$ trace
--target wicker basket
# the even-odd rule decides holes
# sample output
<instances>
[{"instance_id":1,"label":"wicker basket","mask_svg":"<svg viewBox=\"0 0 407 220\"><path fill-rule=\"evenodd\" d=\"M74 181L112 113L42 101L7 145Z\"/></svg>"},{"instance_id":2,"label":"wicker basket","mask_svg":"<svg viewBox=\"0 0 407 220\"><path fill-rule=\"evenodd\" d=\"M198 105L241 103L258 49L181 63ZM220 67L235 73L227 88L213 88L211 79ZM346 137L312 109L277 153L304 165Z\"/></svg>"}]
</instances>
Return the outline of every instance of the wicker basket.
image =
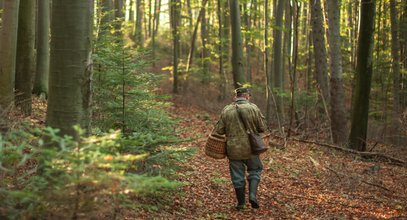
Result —
<instances>
[{"instance_id":1,"label":"wicker basket","mask_svg":"<svg viewBox=\"0 0 407 220\"><path fill-rule=\"evenodd\" d=\"M205 154L210 157L217 159L222 159L226 157L226 138L222 136L218 136L210 135L207 140L205 147Z\"/></svg>"}]
</instances>

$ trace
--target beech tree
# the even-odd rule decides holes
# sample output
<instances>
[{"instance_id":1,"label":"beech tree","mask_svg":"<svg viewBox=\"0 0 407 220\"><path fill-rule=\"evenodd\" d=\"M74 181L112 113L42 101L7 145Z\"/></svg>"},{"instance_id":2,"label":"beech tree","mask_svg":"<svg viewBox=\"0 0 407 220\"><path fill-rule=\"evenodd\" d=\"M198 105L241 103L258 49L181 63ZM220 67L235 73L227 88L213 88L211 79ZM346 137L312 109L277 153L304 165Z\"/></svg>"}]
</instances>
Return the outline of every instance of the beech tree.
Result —
<instances>
[{"instance_id":1,"label":"beech tree","mask_svg":"<svg viewBox=\"0 0 407 220\"><path fill-rule=\"evenodd\" d=\"M246 83L244 68L243 63L244 65L243 56L243 49L241 33L241 20L239 4L239 0L229 0L230 7L231 19L230 18L231 23L232 37L232 68L234 83L234 87L236 88L240 87Z\"/></svg>"},{"instance_id":2,"label":"beech tree","mask_svg":"<svg viewBox=\"0 0 407 220\"><path fill-rule=\"evenodd\" d=\"M16 56L17 41L18 25L18 17L20 1L18 0L4 0L3 4L2 25L1 33L0 38L0 111L9 108L14 102L14 88L15 78Z\"/></svg>"},{"instance_id":3,"label":"beech tree","mask_svg":"<svg viewBox=\"0 0 407 220\"><path fill-rule=\"evenodd\" d=\"M330 58L330 99L330 114L332 134L333 142L339 144L343 144L346 142L347 130L347 123L343 121L346 119L343 84L342 57L340 33L340 10L337 10L341 7L340 0L331 0L327 2L328 15L329 27L329 44L330 48L329 52Z\"/></svg>"},{"instance_id":4,"label":"beech tree","mask_svg":"<svg viewBox=\"0 0 407 220\"><path fill-rule=\"evenodd\" d=\"M322 8L321 4L321 0L310 0L311 15L312 23L312 31L314 51L315 71L315 77L323 98L324 98L325 103L329 103L330 97L329 93L328 76L327 55L325 39L325 35L324 20Z\"/></svg>"},{"instance_id":5,"label":"beech tree","mask_svg":"<svg viewBox=\"0 0 407 220\"><path fill-rule=\"evenodd\" d=\"M32 92L32 82L34 78L35 58L35 53L34 49L35 45L35 5L36 1L30 0L21 0L19 11L19 17L17 45L16 68L15 85L16 99L15 101L17 106L19 106L25 115L30 115L32 107L32 100L31 96Z\"/></svg>"},{"instance_id":6,"label":"beech tree","mask_svg":"<svg viewBox=\"0 0 407 220\"><path fill-rule=\"evenodd\" d=\"M49 44L50 34L50 0L38 0L37 26L37 30L38 34L37 41L37 53L36 72L33 90L33 93L39 95L43 94L48 95L48 81L50 60L49 48L50 48Z\"/></svg>"},{"instance_id":7,"label":"beech tree","mask_svg":"<svg viewBox=\"0 0 407 220\"><path fill-rule=\"evenodd\" d=\"M369 98L371 87L371 83L373 68L373 53L375 22L374 23L375 13L375 0L361 0L361 15L360 28L358 40L357 66L355 80L354 94L352 102L351 129L349 139L349 143L351 148L362 151L366 151L366 145L369 105Z\"/></svg>"},{"instance_id":8,"label":"beech tree","mask_svg":"<svg viewBox=\"0 0 407 220\"><path fill-rule=\"evenodd\" d=\"M72 126L79 125L89 130L89 112L91 73L91 40L92 26L93 0L52 0L51 38L50 81L48 105L46 121L47 125L55 128L59 128L62 135L78 136Z\"/></svg>"}]
</instances>

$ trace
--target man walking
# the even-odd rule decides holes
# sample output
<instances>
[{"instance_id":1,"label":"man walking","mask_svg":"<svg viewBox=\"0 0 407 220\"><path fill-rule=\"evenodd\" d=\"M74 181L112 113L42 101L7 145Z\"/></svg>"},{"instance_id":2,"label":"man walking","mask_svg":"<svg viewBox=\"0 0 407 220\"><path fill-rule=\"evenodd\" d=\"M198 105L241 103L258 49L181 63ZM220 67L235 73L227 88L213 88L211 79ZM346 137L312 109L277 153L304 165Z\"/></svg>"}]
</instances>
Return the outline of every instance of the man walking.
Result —
<instances>
[{"instance_id":1,"label":"man walking","mask_svg":"<svg viewBox=\"0 0 407 220\"><path fill-rule=\"evenodd\" d=\"M235 190L238 203L236 207L239 210L244 208L245 204L245 187L246 183L245 179L246 173L246 167L248 174L247 178L249 185L249 201L252 208L259 208L259 204L256 197L258 187L263 166L259 156L252 154L247 132L255 133L261 133L266 132L267 128L265 124L265 119L260 110L257 106L249 101L251 96L249 89L244 87L242 87L235 90L235 102L226 106L222 111L220 118L215 127L213 134L226 135L227 143L227 156L229 160L229 166L232 182ZM239 118L238 109L240 110L242 120ZM244 120L246 125L241 122Z\"/></svg>"}]
</instances>

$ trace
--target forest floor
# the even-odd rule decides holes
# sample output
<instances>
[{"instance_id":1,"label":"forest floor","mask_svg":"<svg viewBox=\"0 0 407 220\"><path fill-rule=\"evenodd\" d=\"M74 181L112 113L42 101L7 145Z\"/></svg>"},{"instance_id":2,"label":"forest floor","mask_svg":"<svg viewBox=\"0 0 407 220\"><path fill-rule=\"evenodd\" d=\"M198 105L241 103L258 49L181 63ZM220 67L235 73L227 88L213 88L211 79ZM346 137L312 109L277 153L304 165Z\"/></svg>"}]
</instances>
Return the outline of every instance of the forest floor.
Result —
<instances>
[{"instance_id":1,"label":"forest floor","mask_svg":"<svg viewBox=\"0 0 407 220\"><path fill-rule=\"evenodd\" d=\"M294 141L288 141L285 148L281 147L273 147L267 152L262 155L264 166L258 197L261 208L257 210L251 209L248 202L245 209L237 212L234 208L236 203L234 192L230 178L227 159L217 160L207 157L203 150L206 139L216 122L217 117L199 109L175 101L170 110L173 116L180 120L178 130L180 137L185 138L198 137L194 141L182 144L180 148L190 147L197 149L197 153L185 163L180 164L181 168L176 179L185 183L181 190L173 194L167 203L159 210L154 211L146 209L138 210L137 213L124 211L120 215L127 219L407 219L407 168L391 164L383 161L367 160L355 155L341 152L321 146ZM272 139L273 146L282 146L282 139ZM406 159L405 149L399 149L404 155L398 154L399 159ZM393 150L393 154L398 153Z\"/></svg>"}]
</instances>

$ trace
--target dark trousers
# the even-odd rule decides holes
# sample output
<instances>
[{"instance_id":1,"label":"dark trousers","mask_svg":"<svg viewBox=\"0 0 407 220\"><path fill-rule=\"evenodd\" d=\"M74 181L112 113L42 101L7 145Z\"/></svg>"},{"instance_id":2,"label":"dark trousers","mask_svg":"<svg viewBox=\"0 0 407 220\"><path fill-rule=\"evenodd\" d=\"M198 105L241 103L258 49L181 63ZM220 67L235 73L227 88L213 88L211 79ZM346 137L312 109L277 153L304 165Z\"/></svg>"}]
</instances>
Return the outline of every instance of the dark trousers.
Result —
<instances>
[{"instance_id":1,"label":"dark trousers","mask_svg":"<svg viewBox=\"0 0 407 220\"><path fill-rule=\"evenodd\" d=\"M229 160L229 166L232 182L234 186L234 188L244 188L245 186L245 173L247 167L248 174L247 179L250 183L251 180L256 180L260 181L260 179L261 173L263 169L263 165L258 155L252 155L250 159L244 160Z\"/></svg>"}]
</instances>

